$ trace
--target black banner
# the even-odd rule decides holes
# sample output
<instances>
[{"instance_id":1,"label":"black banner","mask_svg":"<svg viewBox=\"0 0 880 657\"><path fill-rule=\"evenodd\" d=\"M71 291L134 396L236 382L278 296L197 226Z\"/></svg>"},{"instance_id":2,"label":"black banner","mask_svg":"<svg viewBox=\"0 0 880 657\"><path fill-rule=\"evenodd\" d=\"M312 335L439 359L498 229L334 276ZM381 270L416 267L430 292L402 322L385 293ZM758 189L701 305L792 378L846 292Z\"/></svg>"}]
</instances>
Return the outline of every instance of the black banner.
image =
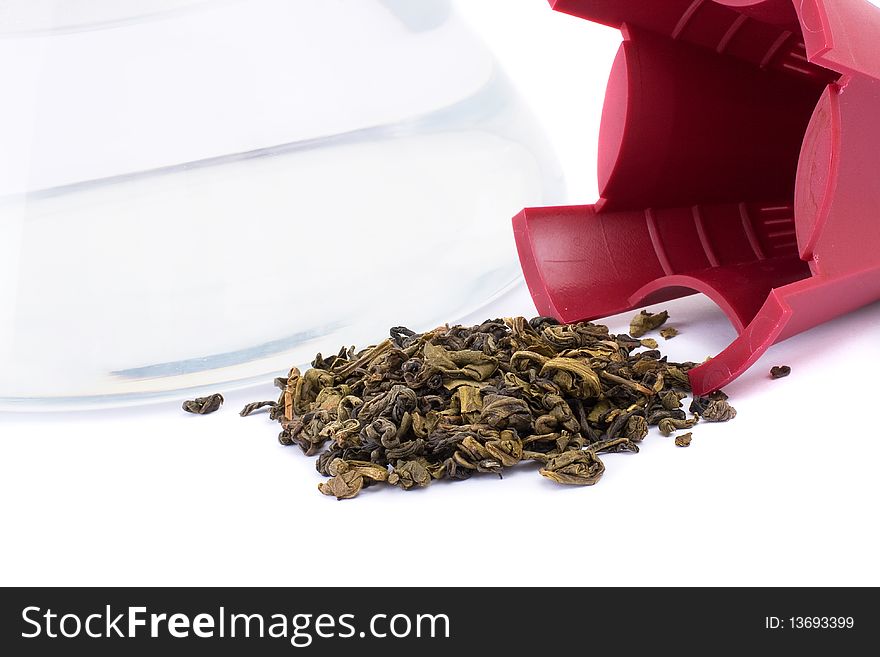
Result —
<instances>
[{"instance_id":1,"label":"black banner","mask_svg":"<svg viewBox=\"0 0 880 657\"><path fill-rule=\"evenodd\" d=\"M879 635L874 589L720 589L414 588L316 588L294 589L214 588L192 589L138 588L3 589L0 610L0 644L5 654L53 654L74 649L97 655L118 655L135 648L161 651L162 655L192 654L193 650L228 650L250 654L338 654L347 649L386 655L409 654L430 655L471 648L524 652L588 654L596 648L673 650L678 654L745 648L799 648L840 650L867 645ZM567 566L561 566L547 578L564 579ZM459 567L466 569L469 560L461 558Z\"/></svg>"}]
</instances>

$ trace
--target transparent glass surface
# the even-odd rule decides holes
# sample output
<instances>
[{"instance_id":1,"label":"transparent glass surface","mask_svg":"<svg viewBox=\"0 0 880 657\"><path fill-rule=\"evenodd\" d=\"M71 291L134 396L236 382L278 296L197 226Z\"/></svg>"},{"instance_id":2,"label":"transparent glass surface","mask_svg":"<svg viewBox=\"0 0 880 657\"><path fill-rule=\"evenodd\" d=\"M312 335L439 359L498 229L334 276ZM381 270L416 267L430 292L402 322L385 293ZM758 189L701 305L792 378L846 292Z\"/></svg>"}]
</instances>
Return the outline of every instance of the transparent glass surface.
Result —
<instances>
[{"instance_id":1,"label":"transparent glass surface","mask_svg":"<svg viewBox=\"0 0 880 657\"><path fill-rule=\"evenodd\" d=\"M463 26L446 0L203 0L120 1L73 0L11 0L0 9L0 89L0 300L0 408L24 409L113 405L247 385L311 360L317 351L377 341L395 324L423 330L474 313L517 283L520 273L509 218L524 206L562 201L563 182L544 137L480 40Z\"/></svg>"}]
</instances>

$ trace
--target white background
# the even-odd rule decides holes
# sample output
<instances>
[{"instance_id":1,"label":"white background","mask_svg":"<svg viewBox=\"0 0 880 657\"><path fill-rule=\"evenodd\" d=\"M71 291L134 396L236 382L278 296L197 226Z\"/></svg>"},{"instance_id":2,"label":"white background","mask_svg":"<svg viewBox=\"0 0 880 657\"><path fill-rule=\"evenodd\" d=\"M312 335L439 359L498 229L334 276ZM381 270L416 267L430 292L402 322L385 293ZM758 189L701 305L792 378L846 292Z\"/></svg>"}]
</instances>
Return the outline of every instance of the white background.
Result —
<instances>
[{"instance_id":1,"label":"white background","mask_svg":"<svg viewBox=\"0 0 880 657\"><path fill-rule=\"evenodd\" d=\"M880 305L875 304L776 346L727 390L740 413L733 423L697 426L690 449L675 448L671 440L652 432L638 455L608 455L604 478L593 488L560 487L542 479L530 465L518 468L499 481L489 476L408 493L376 487L349 502L319 496L313 460L276 442L277 426L262 415L241 419L236 413L247 400L274 398L273 387L229 394L221 412L202 417L184 415L178 403L99 412L0 416L0 584L181 585L517 585L880 585L877 507L880 491L875 369L880 361ZM571 202L594 201L596 136L605 80L619 39L617 33L550 11L542 0L469 0L459 3L464 14L485 37L544 124L567 174ZM682 336L662 345L673 359L701 360L728 345L735 333L721 312L705 299L694 297L665 305ZM498 303L492 315L534 314L527 292L520 289ZM770 382L766 372L774 363L792 366L790 378ZM609 318L612 329L625 331L629 317Z\"/></svg>"}]
</instances>

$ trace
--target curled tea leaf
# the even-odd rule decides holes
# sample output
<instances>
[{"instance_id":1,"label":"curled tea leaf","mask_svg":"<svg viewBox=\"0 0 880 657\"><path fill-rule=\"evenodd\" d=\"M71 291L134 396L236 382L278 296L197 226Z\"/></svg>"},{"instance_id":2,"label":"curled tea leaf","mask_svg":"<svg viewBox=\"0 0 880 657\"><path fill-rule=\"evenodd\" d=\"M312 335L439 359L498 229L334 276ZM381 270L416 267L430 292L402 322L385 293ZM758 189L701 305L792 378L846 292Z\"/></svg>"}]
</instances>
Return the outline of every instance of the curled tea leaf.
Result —
<instances>
[{"instance_id":1,"label":"curled tea leaf","mask_svg":"<svg viewBox=\"0 0 880 657\"><path fill-rule=\"evenodd\" d=\"M457 388L453 396L459 403L461 415L470 422L475 422L479 418L483 403L479 387L468 385L463 385Z\"/></svg>"},{"instance_id":2,"label":"curled tea leaf","mask_svg":"<svg viewBox=\"0 0 880 657\"><path fill-rule=\"evenodd\" d=\"M653 314L643 310L631 320L630 327L630 335L634 338L639 338L649 332L658 328L667 321L669 316L667 311Z\"/></svg>"},{"instance_id":3,"label":"curled tea leaf","mask_svg":"<svg viewBox=\"0 0 880 657\"><path fill-rule=\"evenodd\" d=\"M358 444L359 436L361 429L361 424L356 420L337 420L325 426L320 433L320 438L327 438L333 441L338 445L342 447L352 447Z\"/></svg>"},{"instance_id":4,"label":"curled tea leaf","mask_svg":"<svg viewBox=\"0 0 880 657\"><path fill-rule=\"evenodd\" d=\"M274 409L276 405L276 401L267 401L253 402L246 404L244 408L238 413L242 417L246 417L252 414L258 410L265 407L270 407L270 410Z\"/></svg>"},{"instance_id":5,"label":"curled tea leaf","mask_svg":"<svg viewBox=\"0 0 880 657\"><path fill-rule=\"evenodd\" d=\"M679 367L670 364L665 371L665 377L668 384L675 390L681 390L690 391L691 387L689 378L686 372Z\"/></svg>"},{"instance_id":6,"label":"curled tea leaf","mask_svg":"<svg viewBox=\"0 0 880 657\"><path fill-rule=\"evenodd\" d=\"M366 479L378 482L382 482L387 481L389 474L387 468L367 461L347 460L336 458L329 463L327 470L331 476L337 476L347 472L354 471Z\"/></svg>"},{"instance_id":7,"label":"curled tea leaf","mask_svg":"<svg viewBox=\"0 0 880 657\"><path fill-rule=\"evenodd\" d=\"M214 394L207 396L194 399L183 402L182 407L184 411L195 414L204 415L212 413L218 410L224 402L224 397L220 394Z\"/></svg>"},{"instance_id":8,"label":"curled tea leaf","mask_svg":"<svg viewBox=\"0 0 880 657\"><path fill-rule=\"evenodd\" d=\"M282 431L278 437L280 443L285 446L293 445L298 439L300 434L304 428L304 424L301 420L297 419L295 420L282 422Z\"/></svg>"},{"instance_id":9,"label":"curled tea leaf","mask_svg":"<svg viewBox=\"0 0 880 657\"><path fill-rule=\"evenodd\" d=\"M775 366L770 369L770 375L772 379L777 379L787 377L791 372L791 367L784 365L782 366Z\"/></svg>"},{"instance_id":10,"label":"curled tea leaf","mask_svg":"<svg viewBox=\"0 0 880 657\"><path fill-rule=\"evenodd\" d=\"M523 459L523 444L513 431L502 431L500 439L487 441L485 445L485 449L489 454L500 462L503 467L513 467Z\"/></svg>"},{"instance_id":11,"label":"curled tea leaf","mask_svg":"<svg viewBox=\"0 0 880 657\"><path fill-rule=\"evenodd\" d=\"M668 418L679 420L686 420L686 413L681 409L676 409L668 410L661 408L652 411L648 414L647 419L648 424L652 426L658 425L661 420Z\"/></svg>"},{"instance_id":12,"label":"curled tea leaf","mask_svg":"<svg viewBox=\"0 0 880 657\"><path fill-rule=\"evenodd\" d=\"M677 430L692 428L699 420L699 416L696 415L690 419L682 420L669 417L659 421L658 428L664 436L669 436Z\"/></svg>"},{"instance_id":13,"label":"curled tea leaf","mask_svg":"<svg viewBox=\"0 0 880 657\"><path fill-rule=\"evenodd\" d=\"M402 326L400 327L394 327L389 330L390 336L395 346L402 349L408 347L413 341L413 339L418 337L416 332Z\"/></svg>"},{"instance_id":14,"label":"curled tea leaf","mask_svg":"<svg viewBox=\"0 0 880 657\"><path fill-rule=\"evenodd\" d=\"M659 400L664 409L669 410L679 409L682 405L681 401L682 397L680 393L670 390L659 396Z\"/></svg>"},{"instance_id":15,"label":"curled tea leaf","mask_svg":"<svg viewBox=\"0 0 880 657\"><path fill-rule=\"evenodd\" d=\"M498 360L479 351L467 350L451 351L439 345L429 343L424 346L424 356L426 364L437 369L442 372L446 380L464 379L478 381L483 381L489 378L496 370L498 366Z\"/></svg>"},{"instance_id":16,"label":"curled tea leaf","mask_svg":"<svg viewBox=\"0 0 880 657\"><path fill-rule=\"evenodd\" d=\"M628 387L641 394L648 396L654 395L655 391L642 385L635 381L629 380L610 373L606 371L602 371L602 377L620 385Z\"/></svg>"},{"instance_id":17,"label":"curled tea leaf","mask_svg":"<svg viewBox=\"0 0 880 657\"><path fill-rule=\"evenodd\" d=\"M686 447L690 446L692 439L692 433L688 432L677 436L674 441L675 445L679 447Z\"/></svg>"},{"instance_id":18,"label":"curled tea leaf","mask_svg":"<svg viewBox=\"0 0 880 657\"><path fill-rule=\"evenodd\" d=\"M329 480L318 484L318 490L325 495L334 496L339 500L353 498L359 494L364 484L364 479L356 470L349 470L333 476Z\"/></svg>"},{"instance_id":19,"label":"curled tea leaf","mask_svg":"<svg viewBox=\"0 0 880 657\"><path fill-rule=\"evenodd\" d=\"M703 397L695 397L692 401L689 407L689 411L694 414L698 414L704 417L706 408L712 401L728 399L727 395L721 390L717 390Z\"/></svg>"},{"instance_id":20,"label":"curled tea leaf","mask_svg":"<svg viewBox=\"0 0 880 657\"><path fill-rule=\"evenodd\" d=\"M725 422L733 419L736 415L736 409L732 406L724 399L717 399L709 402L701 416L705 420L709 422Z\"/></svg>"},{"instance_id":21,"label":"curled tea leaf","mask_svg":"<svg viewBox=\"0 0 880 657\"><path fill-rule=\"evenodd\" d=\"M532 424L532 414L527 404L523 400L509 396L497 395L488 395L484 400L480 417L481 421L491 427L498 429L510 428L523 432L528 430Z\"/></svg>"},{"instance_id":22,"label":"curled tea leaf","mask_svg":"<svg viewBox=\"0 0 880 657\"><path fill-rule=\"evenodd\" d=\"M590 366L580 360L563 357L556 357L545 362L540 371L540 375L548 377L565 393L581 398L597 397L601 392L601 384L598 376Z\"/></svg>"},{"instance_id":23,"label":"curled tea leaf","mask_svg":"<svg viewBox=\"0 0 880 657\"><path fill-rule=\"evenodd\" d=\"M633 415L628 418L624 434L627 439L633 442L641 442L647 435L649 430L649 426L646 419L642 416L638 415Z\"/></svg>"},{"instance_id":24,"label":"curled tea leaf","mask_svg":"<svg viewBox=\"0 0 880 657\"><path fill-rule=\"evenodd\" d=\"M585 486L595 484L601 477L604 472L604 465L597 455L591 451L569 451L550 459L540 471L541 475L561 484Z\"/></svg>"},{"instance_id":25,"label":"curled tea leaf","mask_svg":"<svg viewBox=\"0 0 880 657\"><path fill-rule=\"evenodd\" d=\"M619 437L606 439L590 445L586 448L594 453L621 453L625 452L638 453L640 450L636 443L623 436Z\"/></svg>"},{"instance_id":26,"label":"curled tea leaf","mask_svg":"<svg viewBox=\"0 0 880 657\"><path fill-rule=\"evenodd\" d=\"M395 465L391 473L388 478L388 483L406 490L416 487L425 487L429 485L432 479L431 475L425 464L419 460L411 461L398 461Z\"/></svg>"}]
</instances>

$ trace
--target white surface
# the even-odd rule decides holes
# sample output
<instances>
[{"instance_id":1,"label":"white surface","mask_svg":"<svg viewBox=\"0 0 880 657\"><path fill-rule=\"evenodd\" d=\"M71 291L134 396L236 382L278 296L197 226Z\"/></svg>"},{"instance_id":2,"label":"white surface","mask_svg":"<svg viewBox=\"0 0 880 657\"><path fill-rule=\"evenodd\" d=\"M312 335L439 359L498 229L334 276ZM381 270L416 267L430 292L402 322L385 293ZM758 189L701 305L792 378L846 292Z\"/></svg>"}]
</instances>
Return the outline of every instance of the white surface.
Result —
<instances>
[{"instance_id":1,"label":"white surface","mask_svg":"<svg viewBox=\"0 0 880 657\"><path fill-rule=\"evenodd\" d=\"M545 130L552 142L565 175L570 197L576 203L594 202L597 196L597 157L598 129L609 72L622 38L618 31L548 9L547 0L457 0L456 6L494 51L533 110L543 122Z\"/></svg>"},{"instance_id":2,"label":"white surface","mask_svg":"<svg viewBox=\"0 0 880 657\"><path fill-rule=\"evenodd\" d=\"M314 459L276 442L278 426L263 415L241 418L236 414L246 401L275 397L271 384L250 393L230 394L222 410L210 416L187 416L175 405L120 411L0 419L3 550L0 584L213 585L453 584L706 585L839 585L880 584L876 506L880 491L876 470L880 449L869 393L857 394L851 403L833 396L833 387L871 386L870 375L852 374L880 361L877 333L880 306L875 305L774 347L751 371L727 389L740 414L728 424L698 424L691 447L682 449L655 432L645 439L640 453L603 456L608 470L598 484L589 488L560 487L543 479L527 464L498 479L489 476L407 492L377 486L344 503L318 494ZM734 335L724 316L707 300L695 297L666 305L682 335L662 345L673 357L701 359L725 346ZM528 296L520 292L498 308L500 313L531 313ZM793 371L789 378L771 382L765 375L772 364L790 364ZM616 329L624 330L627 318L616 318Z\"/></svg>"},{"instance_id":3,"label":"white surface","mask_svg":"<svg viewBox=\"0 0 880 657\"><path fill-rule=\"evenodd\" d=\"M412 492L375 488L346 503L318 495L314 460L276 442L277 427L263 415L242 419L236 413L246 401L275 397L271 384L250 393L230 394L222 411L206 417L185 416L176 404L97 413L0 416L0 556L0 584L163 585L505 584L836 585L879 584L877 511L880 444L871 394L879 351L880 305L876 304L773 347L746 375L726 389L740 414L730 424L697 426L692 446L682 450L655 432L644 441L640 455L606 455L607 473L594 488L556 487L525 464L498 481L489 476ZM547 10L543 0L468 0L468 16L481 26L545 121L570 177L573 202L593 201L596 117L613 48L587 40L602 30ZM735 334L721 312L705 299L694 297L665 305L683 335L661 345L673 359L701 360L727 345ZM496 315L533 314L532 304L523 290L498 303ZM770 382L766 371L775 363L793 366L790 378ZM629 317L608 320L613 329L624 330Z\"/></svg>"}]
</instances>

